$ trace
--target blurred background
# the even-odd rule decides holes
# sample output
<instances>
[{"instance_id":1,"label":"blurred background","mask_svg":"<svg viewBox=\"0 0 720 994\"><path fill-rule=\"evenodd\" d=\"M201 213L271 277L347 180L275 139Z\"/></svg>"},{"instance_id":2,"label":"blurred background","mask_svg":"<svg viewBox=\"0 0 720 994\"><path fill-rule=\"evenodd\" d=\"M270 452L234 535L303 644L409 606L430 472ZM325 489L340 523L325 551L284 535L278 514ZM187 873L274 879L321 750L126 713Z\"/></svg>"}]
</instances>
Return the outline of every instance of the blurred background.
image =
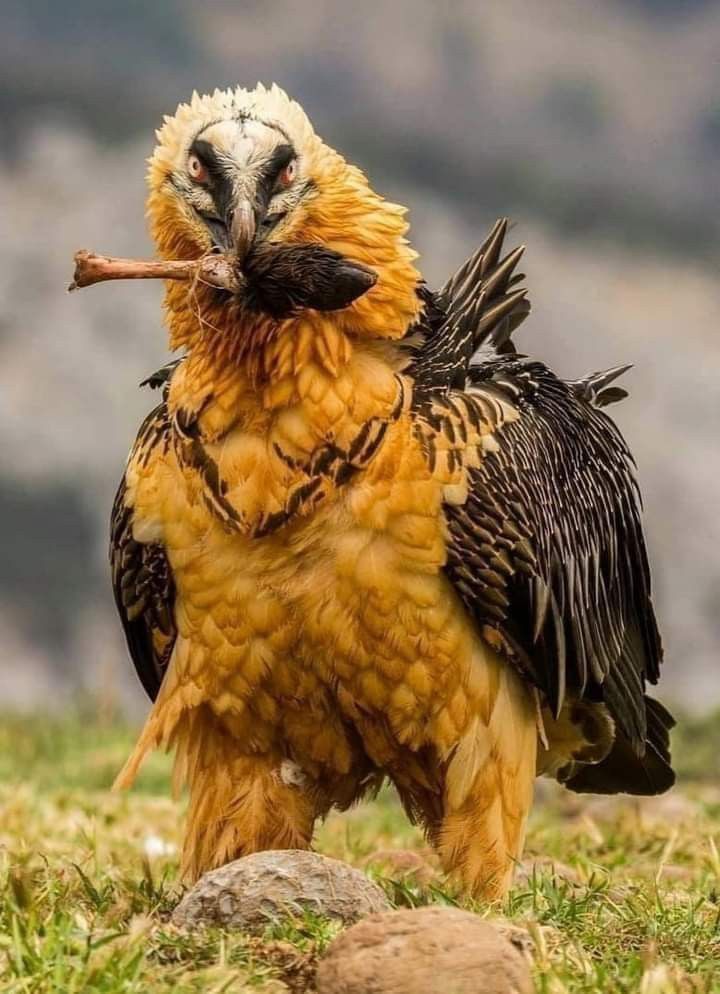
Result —
<instances>
[{"instance_id":1,"label":"blurred background","mask_svg":"<svg viewBox=\"0 0 720 994\"><path fill-rule=\"evenodd\" d=\"M487 0L483 3L424 0L338 4L328 0L193 3L188 0L3 0L0 4L0 218L0 686L4 708L59 709L90 695L133 713L144 708L114 612L106 562L107 523L114 490L140 419L155 399L136 384L166 360L158 284L108 285L67 297L73 251L81 246L120 256L151 253L143 218L145 160L152 150L154 126L194 89L276 80L303 103L321 135L367 171L376 189L411 207L412 237L429 283L436 286L465 259L497 216L508 213L517 223L512 237L528 244L526 267L534 310L518 342L569 377L627 361L636 365L624 381L631 398L612 410L635 452L643 488L658 611L666 643L665 698L697 711L720 704L720 344L720 4L711 0Z\"/></svg>"}]
</instances>

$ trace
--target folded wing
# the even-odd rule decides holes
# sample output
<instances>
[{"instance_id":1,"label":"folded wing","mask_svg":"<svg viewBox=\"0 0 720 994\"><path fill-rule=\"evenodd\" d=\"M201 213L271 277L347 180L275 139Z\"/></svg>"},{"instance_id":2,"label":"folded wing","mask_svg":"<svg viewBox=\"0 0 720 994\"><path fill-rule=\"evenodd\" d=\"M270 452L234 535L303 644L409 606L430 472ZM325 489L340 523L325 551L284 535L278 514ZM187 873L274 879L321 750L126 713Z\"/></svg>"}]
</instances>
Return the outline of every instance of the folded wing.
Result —
<instances>
[{"instance_id":1,"label":"folded wing","mask_svg":"<svg viewBox=\"0 0 720 994\"><path fill-rule=\"evenodd\" d=\"M171 655L176 635L174 615L175 589L171 569L163 546L158 543L140 543L133 538L134 510L126 480L123 476L114 502L111 519L110 556L113 591L129 649L139 679L151 700L156 698ZM154 446L166 445L168 429L164 402L153 410L142 425L130 458L131 462L137 458L151 459Z\"/></svg>"},{"instance_id":2,"label":"folded wing","mask_svg":"<svg viewBox=\"0 0 720 994\"><path fill-rule=\"evenodd\" d=\"M653 793L672 783L668 751L669 713L645 695L646 682L657 682L663 651L652 604L650 574L641 520L641 503L631 454L615 423L598 408L626 396L624 391L609 384L628 367L620 367L570 383L562 381L541 362L516 354L509 336L530 310L515 269L521 250L501 256L506 222L498 222L486 243L436 295L427 293L425 326L410 372L415 377L417 409L427 409L434 397L475 399L482 410L483 398L498 398L515 409L517 417L505 419L480 459L467 466L467 499L447 502L448 556L446 571L482 633L539 690L555 715L569 698L604 702L617 727L616 745L604 764L588 769L569 786L581 790L632 790Z\"/></svg>"}]
</instances>

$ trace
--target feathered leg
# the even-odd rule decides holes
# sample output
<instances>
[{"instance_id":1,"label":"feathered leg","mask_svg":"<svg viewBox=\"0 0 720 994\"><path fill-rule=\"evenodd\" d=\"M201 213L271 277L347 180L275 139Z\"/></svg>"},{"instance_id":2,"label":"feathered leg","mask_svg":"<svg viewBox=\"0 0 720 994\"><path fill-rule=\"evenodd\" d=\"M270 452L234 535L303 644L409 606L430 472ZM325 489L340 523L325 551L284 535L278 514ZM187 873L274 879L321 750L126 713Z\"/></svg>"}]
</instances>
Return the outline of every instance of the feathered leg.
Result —
<instances>
[{"instance_id":1,"label":"feathered leg","mask_svg":"<svg viewBox=\"0 0 720 994\"><path fill-rule=\"evenodd\" d=\"M537 746L536 714L531 694L511 669L495 657L489 654L482 660L487 694L483 696L483 708L459 743L448 766L444 796L445 813L435 842L444 868L472 896L490 900L502 898L510 888L514 868L522 853L527 816L532 802Z\"/></svg>"},{"instance_id":2,"label":"feathered leg","mask_svg":"<svg viewBox=\"0 0 720 994\"><path fill-rule=\"evenodd\" d=\"M247 854L268 849L307 848L311 841L314 822L321 800L313 783L297 782L290 767L278 756L242 752L238 743L207 704L193 702L185 691L168 680L168 685L157 700L134 751L116 781L115 788L125 788L131 785L143 759L149 750L159 747L174 748L173 788L177 795L185 785L190 791L182 860L182 876L193 882L204 872Z\"/></svg>"},{"instance_id":3,"label":"feathered leg","mask_svg":"<svg viewBox=\"0 0 720 994\"><path fill-rule=\"evenodd\" d=\"M192 881L208 870L245 855L268 849L307 849L312 837L316 808L312 793L288 776L279 757L239 753L237 742L226 732L208 706L193 710L178 728L175 737L176 750L174 780L177 786L186 783L189 789L189 802L182 860L182 875Z\"/></svg>"}]
</instances>

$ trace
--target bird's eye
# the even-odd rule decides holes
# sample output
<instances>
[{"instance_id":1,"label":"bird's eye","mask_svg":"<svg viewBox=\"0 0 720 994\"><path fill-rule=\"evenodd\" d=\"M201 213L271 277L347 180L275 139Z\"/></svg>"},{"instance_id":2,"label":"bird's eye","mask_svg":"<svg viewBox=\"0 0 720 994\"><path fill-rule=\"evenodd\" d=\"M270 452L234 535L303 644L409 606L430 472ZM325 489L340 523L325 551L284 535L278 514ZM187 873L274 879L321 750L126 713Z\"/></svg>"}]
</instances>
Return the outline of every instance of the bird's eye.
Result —
<instances>
[{"instance_id":1,"label":"bird's eye","mask_svg":"<svg viewBox=\"0 0 720 994\"><path fill-rule=\"evenodd\" d=\"M207 168L203 163L198 156L194 154L190 154L187 165L188 173L193 181L200 184L204 184L208 182L209 176Z\"/></svg>"},{"instance_id":2,"label":"bird's eye","mask_svg":"<svg viewBox=\"0 0 720 994\"><path fill-rule=\"evenodd\" d=\"M286 188L290 186L296 177L297 173L297 159L292 159L280 172L278 176L277 185L281 188Z\"/></svg>"}]
</instances>

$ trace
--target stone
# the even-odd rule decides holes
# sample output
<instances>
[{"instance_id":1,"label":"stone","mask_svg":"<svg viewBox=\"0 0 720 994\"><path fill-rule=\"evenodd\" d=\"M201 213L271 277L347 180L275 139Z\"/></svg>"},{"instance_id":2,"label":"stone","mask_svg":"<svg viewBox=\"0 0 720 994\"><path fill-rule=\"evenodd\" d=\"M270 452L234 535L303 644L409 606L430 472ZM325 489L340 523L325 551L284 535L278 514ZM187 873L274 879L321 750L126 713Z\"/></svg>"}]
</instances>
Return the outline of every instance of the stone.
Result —
<instances>
[{"instance_id":1,"label":"stone","mask_svg":"<svg viewBox=\"0 0 720 994\"><path fill-rule=\"evenodd\" d=\"M408 883L415 883L421 886L426 886L440 880L441 876L438 869L433 863L434 855L427 851L380 849L372 853L364 860L362 865L366 868L370 868L386 877L399 880Z\"/></svg>"},{"instance_id":2,"label":"stone","mask_svg":"<svg viewBox=\"0 0 720 994\"><path fill-rule=\"evenodd\" d=\"M320 962L316 982L317 994L531 994L533 987L529 964L525 955L492 924L469 912L449 907L425 907L373 915L354 926L335 939Z\"/></svg>"},{"instance_id":3,"label":"stone","mask_svg":"<svg viewBox=\"0 0 720 994\"><path fill-rule=\"evenodd\" d=\"M516 868L513 880L513 887L520 888L528 888L535 877L550 877L557 881L563 881L570 884L577 885L581 883L581 878L578 872L572 867L564 863L549 857L539 856L523 859Z\"/></svg>"},{"instance_id":4,"label":"stone","mask_svg":"<svg viewBox=\"0 0 720 994\"><path fill-rule=\"evenodd\" d=\"M296 850L277 850L253 854L206 873L183 898L173 912L172 923L181 928L215 925L256 933L263 931L271 922L308 910L346 925L355 923L365 916L386 910L390 905L383 891L363 873L342 862L312 852Z\"/></svg>"},{"instance_id":5,"label":"stone","mask_svg":"<svg viewBox=\"0 0 720 994\"><path fill-rule=\"evenodd\" d=\"M524 956L528 963L532 963L533 955L535 947L535 943L527 927L512 921L500 918L495 918L489 921L495 927L502 937L508 940L515 948L519 952Z\"/></svg>"}]
</instances>

